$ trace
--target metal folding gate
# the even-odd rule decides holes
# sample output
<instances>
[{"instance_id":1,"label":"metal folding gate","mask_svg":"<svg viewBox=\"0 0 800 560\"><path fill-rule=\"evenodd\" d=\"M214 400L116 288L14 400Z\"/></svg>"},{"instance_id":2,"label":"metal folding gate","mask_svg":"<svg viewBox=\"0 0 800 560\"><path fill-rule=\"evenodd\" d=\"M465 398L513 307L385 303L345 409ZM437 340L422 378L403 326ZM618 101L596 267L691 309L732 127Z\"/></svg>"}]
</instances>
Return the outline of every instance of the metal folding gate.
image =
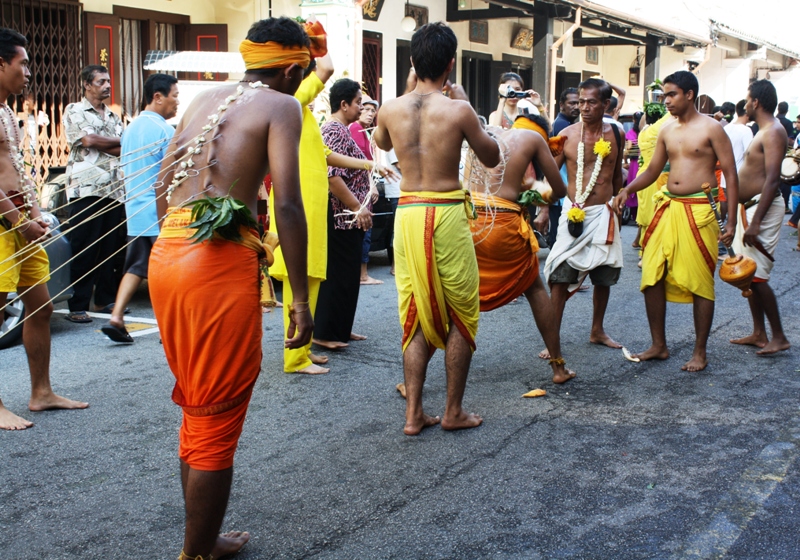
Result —
<instances>
[{"instance_id":1,"label":"metal folding gate","mask_svg":"<svg viewBox=\"0 0 800 560\"><path fill-rule=\"evenodd\" d=\"M0 25L16 30L26 36L29 42L27 51L30 59L31 83L24 96L18 96L10 106L23 118L26 137L36 136L35 149L29 152L30 142L26 140L26 161L31 163L38 183L45 176L49 167L65 165L67 158L67 144L62 131L61 119L64 107L70 103L80 100L82 96L79 75L82 65L81 34L81 5L78 0L0 0Z\"/></svg>"}]
</instances>

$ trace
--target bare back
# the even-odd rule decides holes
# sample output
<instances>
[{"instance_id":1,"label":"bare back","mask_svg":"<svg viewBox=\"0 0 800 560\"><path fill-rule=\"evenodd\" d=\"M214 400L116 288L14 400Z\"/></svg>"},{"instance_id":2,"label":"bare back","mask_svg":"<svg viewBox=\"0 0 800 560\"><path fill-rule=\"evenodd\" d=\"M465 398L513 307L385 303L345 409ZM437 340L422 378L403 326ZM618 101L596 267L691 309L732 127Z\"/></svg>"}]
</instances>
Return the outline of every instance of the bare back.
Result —
<instances>
[{"instance_id":1,"label":"bare back","mask_svg":"<svg viewBox=\"0 0 800 560\"><path fill-rule=\"evenodd\" d=\"M255 89L246 84L242 95L220 114L219 125L206 134L207 142L202 148L201 153L193 156L193 169L199 173L185 180L171 195L170 206L178 206L199 196L231 196L245 203L255 216L258 191L270 169L268 154L282 165L293 157L296 166L301 120L300 105L293 97L265 88ZM159 178L163 183L162 189L168 186L173 176L180 168L176 161L184 156L189 146L195 146L194 140L202 131L202 127L209 124L209 116L217 114L219 106L227 104L226 98L236 93L237 83L213 89L195 98L179 124L169 150L173 153L165 158ZM282 171L274 182L278 184L284 179ZM160 206L166 207L166 203L159 200Z\"/></svg>"},{"instance_id":2,"label":"bare back","mask_svg":"<svg viewBox=\"0 0 800 560\"><path fill-rule=\"evenodd\" d=\"M502 184L495 196L514 202L522 192L531 186L523 183L529 164L536 161L553 189L555 198L563 197L565 190L561 176L547 144L539 134L530 130L510 129L502 132L500 136L509 149L510 155L503 172L503 179ZM495 178L499 179L500 169L493 172Z\"/></svg>"},{"instance_id":3,"label":"bare back","mask_svg":"<svg viewBox=\"0 0 800 560\"><path fill-rule=\"evenodd\" d=\"M743 203L762 192L769 176L776 183L779 175L780 163L785 153L788 140L785 130L777 119L772 118L766 126L759 126L758 132L746 151L742 166L738 173L739 177L739 201Z\"/></svg>"},{"instance_id":4,"label":"bare back","mask_svg":"<svg viewBox=\"0 0 800 560\"><path fill-rule=\"evenodd\" d=\"M732 161L734 157L730 141L722 127L715 119L697 113L687 121L676 120L665 124L659 133L659 143L663 143L670 166L668 189L671 193L678 195L687 195L702 192L701 186L704 182L716 186L717 180L715 173L717 162Z\"/></svg>"},{"instance_id":5,"label":"bare back","mask_svg":"<svg viewBox=\"0 0 800 560\"><path fill-rule=\"evenodd\" d=\"M432 191L445 192L459 189L459 167L461 156L461 146L464 139L468 141L482 161L492 167L499 162L499 149L494 141L482 128L475 112L467 102L448 98L435 91L429 94L422 95L412 92L385 104L380 110L378 127L375 138L379 148L387 150L394 147L403 175L401 185L403 191ZM497 155L493 159L492 150Z\"/></svg>"}]
</instances>

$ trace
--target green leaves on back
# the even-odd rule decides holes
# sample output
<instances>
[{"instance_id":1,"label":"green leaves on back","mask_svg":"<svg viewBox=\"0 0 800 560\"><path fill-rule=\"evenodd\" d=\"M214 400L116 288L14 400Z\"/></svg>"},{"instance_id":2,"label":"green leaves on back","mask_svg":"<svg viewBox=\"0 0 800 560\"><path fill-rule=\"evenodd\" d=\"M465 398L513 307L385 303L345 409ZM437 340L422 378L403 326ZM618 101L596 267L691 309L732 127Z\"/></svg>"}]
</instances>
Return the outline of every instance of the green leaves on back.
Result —
<instances>
[{"instance_id":1,"label":"green leaves on back","mask_svg":"<svg viewBox=\"0 0 800 560\"><path fill-rule=\"evenodd\" d=\"M237 242L241 241L240 226L257 229L258 225L249 209L244 203L229 196L222 197L208 197L185 204L192 208L191 222L187 227L197 230L189 237L195 244L211 239L215 233L220 237L227 240Z\"/></svg>"},{"instance_id":2,"label":"green leaves on back","mask_svg":"<svg viewBox=\"0 0 800 560\"><path fill-rule=\"evenodd\" d=\"M540 192L534 189L530 189L521 193L517 201L523 208L530 205L544 206L550 204L545 201Z\"/></svg>"}]
</instances>

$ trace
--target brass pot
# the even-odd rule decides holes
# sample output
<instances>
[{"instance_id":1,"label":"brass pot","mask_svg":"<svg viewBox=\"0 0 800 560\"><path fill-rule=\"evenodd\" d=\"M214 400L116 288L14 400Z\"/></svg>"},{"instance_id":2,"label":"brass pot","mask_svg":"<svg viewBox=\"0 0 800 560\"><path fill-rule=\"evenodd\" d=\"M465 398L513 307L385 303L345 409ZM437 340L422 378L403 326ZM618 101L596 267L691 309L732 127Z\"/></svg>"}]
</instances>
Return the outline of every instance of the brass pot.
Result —
<instances>
[{"instance_id":1,"label":"brass pot","mask_svg":"<svg viewBox=\"0 0 800 560\"><path fill-rule=\"evenodd\" d=\"M719 275L721 280L741 290L744 297L750 297L752 293L750 286L756 272L757 266L756 262L752 259L740 254L734 257L726 257L720 266Z\"/></svg>"}]
</instances>

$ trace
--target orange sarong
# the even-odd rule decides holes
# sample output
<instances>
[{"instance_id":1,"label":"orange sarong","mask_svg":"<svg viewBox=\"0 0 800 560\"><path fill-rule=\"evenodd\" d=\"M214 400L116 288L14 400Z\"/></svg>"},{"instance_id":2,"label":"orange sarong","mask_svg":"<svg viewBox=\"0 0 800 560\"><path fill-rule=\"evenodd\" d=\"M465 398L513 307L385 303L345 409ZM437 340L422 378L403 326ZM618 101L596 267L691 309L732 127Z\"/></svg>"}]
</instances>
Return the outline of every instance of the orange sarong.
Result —
<instances>
[{"instance_id":1,"label":"orange sarong","mask_svg":"<svg viewBox=\"0 0 800 560\"><path fill-rule=\"evenodd\" d=\"M539 275L538 244L535 235L527 221L527 212L516 203L501 198L473 195L478 216L471 224L480 277L480 310L484 312L499 308L514 300L531 286ZM487 209L487 205L495 208L494 223Z\"/></svg>"},{"instance_id":2,"label":"orange sarong","mask_svg":"<svg viewBox=\"0 0 800 560\"><path fill-rule=\"evenodd\" d=\"M186 238L194 232L185 226L191 221L189 209L181 209L168 215L151 253L149 281L151 299L160 330L168 364L176 379L172 399L184 410L180 433L179 458L196 470L216 471L231 468L253 387L259 374L262 356L262 314L259 302L259 255L254 248L261 245L253 231L254 241L246 238L247 245L216 239L196 244Z\"/></svg>"}]
</instances>

